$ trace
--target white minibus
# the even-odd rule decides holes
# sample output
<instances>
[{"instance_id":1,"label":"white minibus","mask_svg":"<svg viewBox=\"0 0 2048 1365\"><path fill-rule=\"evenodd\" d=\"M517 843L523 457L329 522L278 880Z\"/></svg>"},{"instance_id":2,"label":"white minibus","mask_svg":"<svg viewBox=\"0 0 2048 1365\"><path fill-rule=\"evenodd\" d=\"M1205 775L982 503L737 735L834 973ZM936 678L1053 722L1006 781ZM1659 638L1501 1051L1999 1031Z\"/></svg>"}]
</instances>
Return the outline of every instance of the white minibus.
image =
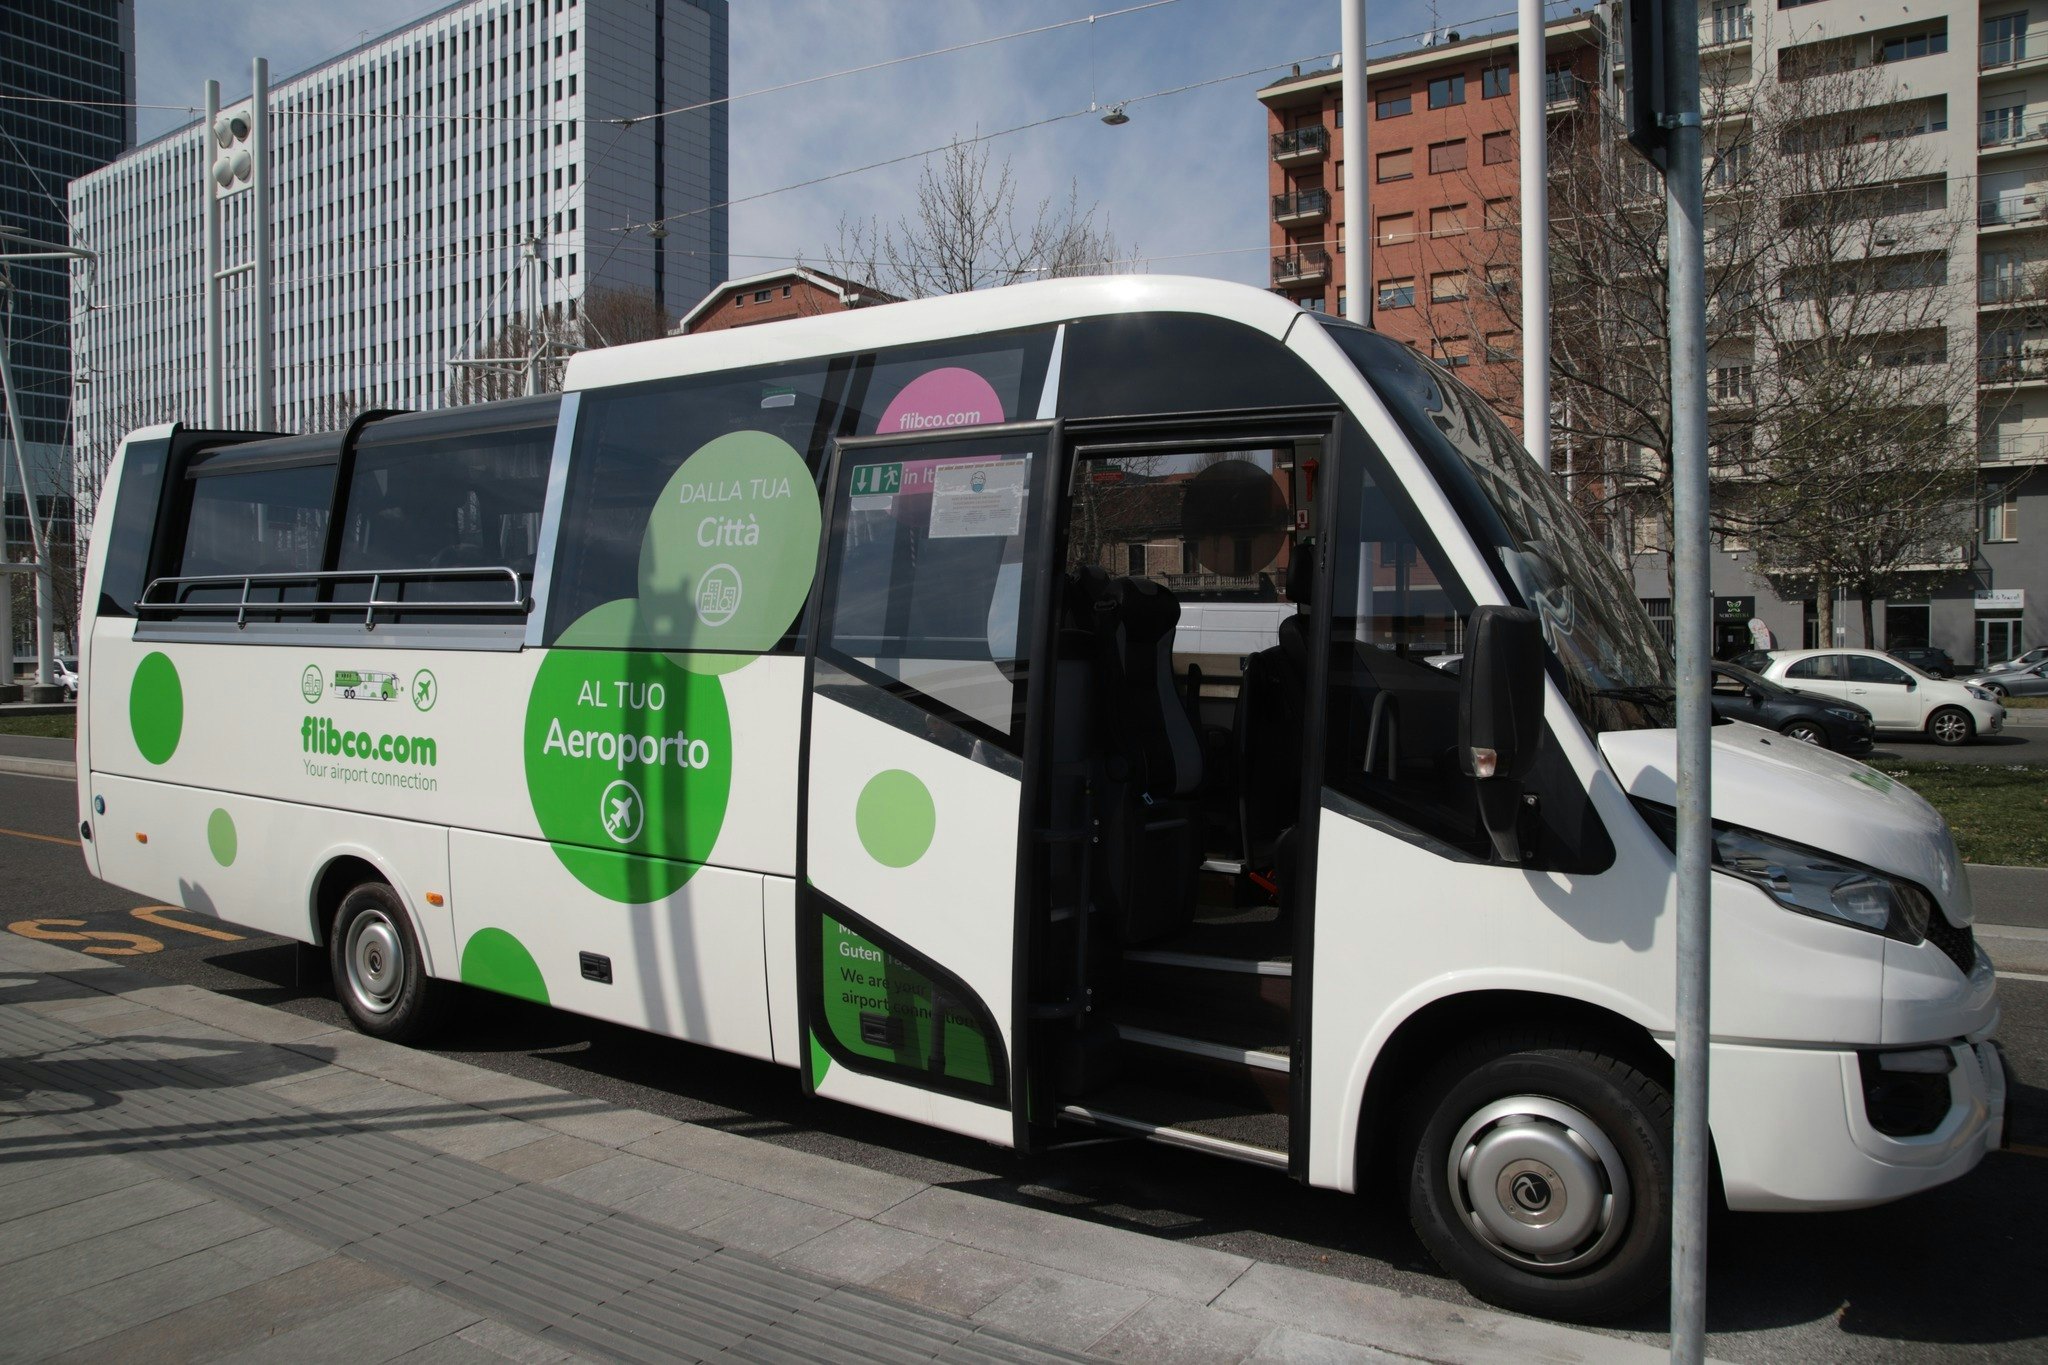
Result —
<instances>
[{"instance_id":1,"label":"white minibus","mask_svg":"<svg viewBox=\"0 0 2048 1365\"><path fill-rule=\"evenodd\" d=\"M560 396L359 419L345 431L297 436L153 426L124 442L96 515L86 591L78 790L84 854L95 875L158 900L326 949L341 1004L368 1034L421 1039L458 982L793 1067L805 1091L1024 1150L1107 1133L1191 1147L1342 1192L1397 1181L1423 1243L1445 1268L1488 1301L1557 1318L1613 1316L1663 1292L1668 1266L1674 952L1672 665L1613 558L1484 404L1445 371L1394 340L1233 284L1146 276L1043 283L579 354ZM1711 1122L1717 1187L1735 1210L1841 1209L1887 1201L1960 1177L2002 1141L2005 1083L1992 969L1972 938L1970 889L1945 822L1917 796L1857 762L1744 725L1715 730Z\"/></svg>"}]
</instances>

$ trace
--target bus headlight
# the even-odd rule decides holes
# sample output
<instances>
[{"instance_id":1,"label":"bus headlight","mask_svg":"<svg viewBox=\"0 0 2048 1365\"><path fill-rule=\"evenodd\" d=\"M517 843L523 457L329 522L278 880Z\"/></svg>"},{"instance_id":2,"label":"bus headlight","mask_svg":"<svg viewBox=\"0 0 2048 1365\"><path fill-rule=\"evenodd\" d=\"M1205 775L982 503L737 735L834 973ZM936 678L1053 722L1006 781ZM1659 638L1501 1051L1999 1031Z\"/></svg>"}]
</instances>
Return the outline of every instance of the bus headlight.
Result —
<instances>
[{"instance_id":1,"label":"bus headlight","mask_svg":"<svg viewBox=\"0 0 2048 1365\"><path fill-rule=\"evenodd\" d=\"M1821 851L1786 842L1748 829L1717 823L1714 828L1714 868L1754 883L1787 909L1874 932L1911 944L1922 943L1935 906L1931 896L1917 885ZM1639 802L1659 836L1675 848L1675 812L1666 807Z\"/></svg>"}]
</instances>

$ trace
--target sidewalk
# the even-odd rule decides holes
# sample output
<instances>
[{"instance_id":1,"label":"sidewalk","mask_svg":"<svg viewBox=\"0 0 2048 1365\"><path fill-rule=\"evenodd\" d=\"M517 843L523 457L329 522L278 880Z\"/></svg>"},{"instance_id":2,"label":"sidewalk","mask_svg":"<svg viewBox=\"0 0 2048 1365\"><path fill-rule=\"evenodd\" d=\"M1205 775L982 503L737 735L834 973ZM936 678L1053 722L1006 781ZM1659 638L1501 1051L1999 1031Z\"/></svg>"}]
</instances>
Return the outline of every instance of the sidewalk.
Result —
<instances>
[{"instance_id":1,"label":"sidewalk","mask_svg":"<svg viewBox=\"0 0 2048 1365\"><path fill-rule=\"evenodd\" d=\"M75 745L73 740L24 735L0 734L0 771L75 780Z\"/></svg>"},{"instance_id":2,"label":"sidewalk","mask_svg":"<svg viewBox=\"0 0 2048 1365\"><path fill-rule=\"evenodd\" d=\"M105 963L50 945L0 933L0 1297L10 1358L443 1360L682 1359L1045 1362L1096 1356L1129 1361L1649 1361L1662 1353L1610 1337L1389 1291L997 1202L570 1094Z\"/></svg>"}]
</instances>

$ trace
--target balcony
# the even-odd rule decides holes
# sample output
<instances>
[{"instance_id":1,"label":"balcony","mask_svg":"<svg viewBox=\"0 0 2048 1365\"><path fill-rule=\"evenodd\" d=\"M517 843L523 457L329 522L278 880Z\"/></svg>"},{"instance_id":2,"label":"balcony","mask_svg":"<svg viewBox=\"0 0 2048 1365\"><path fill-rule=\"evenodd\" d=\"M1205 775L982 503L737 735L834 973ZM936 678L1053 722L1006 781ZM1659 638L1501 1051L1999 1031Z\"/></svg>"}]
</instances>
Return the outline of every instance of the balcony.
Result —
<instances>
[{"instance_id":1,"label":"balcony","mask_svg":"<svg viewBox=\"0 0 2048 1365\"><path fill-rule=\"evenodd\" d=\"M1298 253L1275 257L1272 263L1272 280L1275 287L1299 286L1321 283L1328 279L1330 271L1330 257L1326 250L1309 248Z\"/></svg>"},{"instance_id":2,"label":"balcony","mask_svg":"<svg viewBox=\"0 0 2048 1365\"><path fill-rule=\"evenodd\" d=\"M1276 133L1271 136L1272 159L1284 168L1320 163L1329 155L1329 130L1321 124Z\"/></svg>"},{"instance_id":3,"label":"balcony","mask_svg":"<svg viewBox=\"0 0 2048 1365\"><path fill-rule=\"evenodd\" d=\"M2048 44L2040 43L2038 35L2022 30L2007 33L1981 42L1979 66L1983 72L2000 72L2027 69L2041 65L2048 56Z\"/></svg>"},{"instance_id":4,"label":"balcony","mask_svg":"<svg viewBox=\"0 0 2048 1365\"><path fill-rule=\"evenodd\" d=\"M1752 35L1752 17L1749 8L1745 6L1718 6L1713 9L1711 18L1701 20L1699 44L1702 49L1749 43Z\"/></svg>"},{"instance_id":5,"label":"balcony","mask_svg":"<svg viewBox=\"0 0 2048 1365\"><path fill-rule=\"evenodd\" d=\"M1979 148L1987 152L2040 146L2048 141L2048 117L2044 117L2038 105L1997 111L1996 116L1985 116L1979 127Z\"/></svg>"},{"instance_id":6,"label":"balcony","mask_svg":"<svg viewBox=\"0 0 2048 1365\"><path fill-rule=\"evenodd\" d=\"M1570 71L1550 71L1545 74L1544 88L1545 111L1547 116L1556 116L1574 111L1586 103L1590 84Z\"/></svg>"},{"instance_id":7,"label":"balcony","mask_svg":"<svg viewBox=\"0 0 2048 1365\"><path fill-rule=\"evenodd\" d=\"M2040 465L2048 462L2048 440L2040 436L1997 435L1984 437L1979 444L1978 454L1981 463L1989 465Z\"/></svg>"},{"instance_id":8,"label":"balcony","mask_svg":"<svg viewBox=\"0 0 2048 1365\"><path fill-rule=\"evenodd\" d=\"M1983 356L1978 362L1978 378L1981 386L2010 387L2048 383L2048 353L2038 354L2004 354Z\"/></svg>"},{"instance_id":9,"label":"balcony","mask_svg":"<svg viewBox=\"0 0 2048 1365\"><path fill-rule=\"evenodd\" d=\"M2048 274L2034 277L1979 276L1977 297L1980 308L1991 309L2024 307L2048 302Z\"/></svg>"},{"instance_id":10,"label":"balcony","mask_svg":"<svg viewBox=\"0 0 2048 1365\"><path fill-rule=\"evenodd\" d=\"M1978 224L1981 229L1992 229L2017 227L2041 222L2048 214L2048 186L2030 192L2003 195L1996 199L1980 200L1978 208Z\"/></svg>"},{"instance_id":11,"label":"balcony","mask_svg":"<svg viewBox=\"0 0 2048 1365\"><path fill-rule=\"evenodd\" d=\"M1330 211L1330 195L1325 189L1310 190L1284 193L1273 196L1272 209L1274 223L1285 226L1308 226L1323 223L1328 219Z\"/></svg>"}]
</instances>

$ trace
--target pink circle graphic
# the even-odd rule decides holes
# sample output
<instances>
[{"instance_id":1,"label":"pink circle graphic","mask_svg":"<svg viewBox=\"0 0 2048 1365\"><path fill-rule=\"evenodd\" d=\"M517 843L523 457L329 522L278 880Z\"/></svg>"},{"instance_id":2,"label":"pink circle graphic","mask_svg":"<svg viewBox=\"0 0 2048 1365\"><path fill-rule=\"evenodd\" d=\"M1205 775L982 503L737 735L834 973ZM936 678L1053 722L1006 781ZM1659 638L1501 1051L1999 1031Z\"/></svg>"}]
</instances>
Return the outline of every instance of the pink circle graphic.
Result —
<instances>
[{"instance_id":1,"label":"pink circle graphic","mask_svg":"<svg viewBox=\"0 0 2048 1365\"><path fill-rule=\"evenodd\" d=\"M884 435L996 424L1005 420L1000 399L991 385L976 372L960 367L944 367L923 374L906 385L887 406L879 422L876 433Z\"/></svg>"}]
</instances>

